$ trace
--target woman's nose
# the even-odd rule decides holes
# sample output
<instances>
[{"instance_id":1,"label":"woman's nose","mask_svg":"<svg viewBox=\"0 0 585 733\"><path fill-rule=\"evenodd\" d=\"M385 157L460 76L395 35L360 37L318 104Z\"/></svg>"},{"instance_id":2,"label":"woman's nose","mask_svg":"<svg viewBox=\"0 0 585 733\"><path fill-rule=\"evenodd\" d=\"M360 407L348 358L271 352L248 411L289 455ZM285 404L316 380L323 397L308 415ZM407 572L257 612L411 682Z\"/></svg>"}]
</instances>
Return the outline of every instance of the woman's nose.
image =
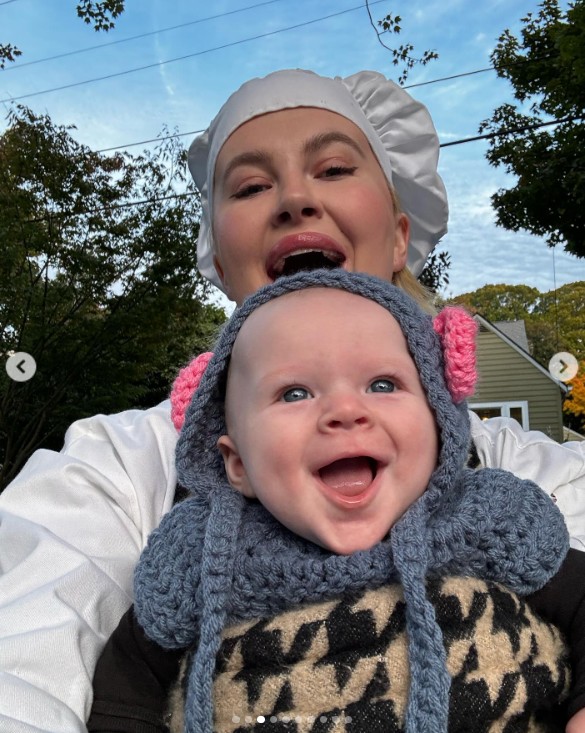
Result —
<instances>
[{"instance_id":1,"label":"woman's nose","mask_svg":"<svg viewBox=\"0 0 585 733\"><path fill-rule=\"evenodd\" d=\"M286 180L281 181L279 195L273 217L273 224L277 226L284 224L297 224L308 218L320 218L322 214L322 206L311 183L302 174L289 176Z\"/></svg>"},{"instance_id":2,"label":"woman's nose","mask_svg":"<svg viewBox=\"0 0 585 733\"><path fill-rule=\"evenodd\" d=\"M350 430L358 428L369 428L373 423L372 416L366 405L364 400L359 395L349 394L339 394L329 398L319 419L319 429L324 432L328 432L342 430Z\"/></svg>"}]
</instances>

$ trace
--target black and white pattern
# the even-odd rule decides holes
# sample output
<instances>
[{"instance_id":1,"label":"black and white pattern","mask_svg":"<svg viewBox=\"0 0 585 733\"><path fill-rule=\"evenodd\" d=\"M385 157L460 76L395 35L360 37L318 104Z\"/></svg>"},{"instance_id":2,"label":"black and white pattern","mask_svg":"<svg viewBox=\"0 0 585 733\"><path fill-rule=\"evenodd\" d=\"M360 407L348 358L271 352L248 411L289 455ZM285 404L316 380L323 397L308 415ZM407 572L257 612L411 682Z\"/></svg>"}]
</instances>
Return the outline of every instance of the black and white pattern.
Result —
<instances>
[{"instance_id":1,"label":"black and white pattern","mask_svg":"<svg viewBox=\"0 0 585 733\"><path fill-rule=\"evenodd\" d=\"M390 585L377 590L346 595L343 599L301 607L268 619L248 622L226 629L217 661L214 694L215 731L222 733L400 733L403 729L409 681L404 605L400 585ZM557 629L537 619L525 602L499 585L470 578L451 578L429 581L427 590L443 634L449 672L452 679L449 714L449 733L521 733L564 730L560 704L569 690L569 667L564 643ZM175 693L174 731L181 731L182 696Z\"/></svg>"}]
</instances>

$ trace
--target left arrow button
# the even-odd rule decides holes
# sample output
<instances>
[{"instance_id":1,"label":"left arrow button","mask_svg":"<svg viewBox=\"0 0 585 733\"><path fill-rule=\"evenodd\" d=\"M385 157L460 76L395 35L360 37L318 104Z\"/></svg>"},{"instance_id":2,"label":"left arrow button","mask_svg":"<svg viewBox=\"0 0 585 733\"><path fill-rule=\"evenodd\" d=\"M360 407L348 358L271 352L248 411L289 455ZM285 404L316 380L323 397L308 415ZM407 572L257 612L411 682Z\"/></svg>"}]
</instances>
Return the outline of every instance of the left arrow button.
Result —
<instances>
[{"instance_id":1,"label":"left arrow button","mask_svg":"<svg viewBox=\"0 0 585 733\"><path fill-rule=\"evenodd\" d=\"M6 362L5 368L8 375L12 380L19 382L23 382L27 381L33 377L36 371L37 366L34 357L26 352L18 352L11 355Z\"/></svg>"}]
</instances>

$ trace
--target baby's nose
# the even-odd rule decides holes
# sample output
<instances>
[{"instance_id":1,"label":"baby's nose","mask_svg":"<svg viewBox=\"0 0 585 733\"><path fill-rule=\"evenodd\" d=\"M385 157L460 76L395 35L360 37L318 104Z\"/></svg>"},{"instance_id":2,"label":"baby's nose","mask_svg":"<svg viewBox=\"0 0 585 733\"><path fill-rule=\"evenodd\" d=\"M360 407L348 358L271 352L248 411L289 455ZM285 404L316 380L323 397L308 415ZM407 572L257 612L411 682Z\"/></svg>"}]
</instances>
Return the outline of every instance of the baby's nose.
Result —
<instances>
[{"instance_id":1,"label":"baby's nose","mask_svg":"<svg viewBox=\"0 0 585 733\"><path fill-rule=\"evenodd\" d=\"M332 396L328 401L320 419L320 429L325 431L338 430L348 430L360 427L369 427L372 423L372 419L364 399L357 395L350 394Z\"/></svg>"}]
</instances>

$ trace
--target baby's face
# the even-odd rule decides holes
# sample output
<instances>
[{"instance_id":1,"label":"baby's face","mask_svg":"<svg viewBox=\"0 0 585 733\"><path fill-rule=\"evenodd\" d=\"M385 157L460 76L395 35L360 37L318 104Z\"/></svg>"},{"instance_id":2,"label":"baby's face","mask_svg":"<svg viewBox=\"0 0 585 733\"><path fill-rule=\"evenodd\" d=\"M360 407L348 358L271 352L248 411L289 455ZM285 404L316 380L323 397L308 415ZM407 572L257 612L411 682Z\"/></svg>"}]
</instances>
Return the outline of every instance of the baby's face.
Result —
<instances>
[{"instance_id":1,"label":"baby's face","mask_svg":"<svg viewBox=\"0 0 585 733\"><path fill-rule=\"evenodd\" d=\"M379 542L410 505L425 491L438 459L438 438L435 420L398 323L384 308L367 299L334 289L308 289L280 297L260 307L244 324L234 346L226 395L228 434L219 440L230 484L249 498L257 498L283 524L297 534L341 555L368 548Z\"/></svg>"}]
</instances>

